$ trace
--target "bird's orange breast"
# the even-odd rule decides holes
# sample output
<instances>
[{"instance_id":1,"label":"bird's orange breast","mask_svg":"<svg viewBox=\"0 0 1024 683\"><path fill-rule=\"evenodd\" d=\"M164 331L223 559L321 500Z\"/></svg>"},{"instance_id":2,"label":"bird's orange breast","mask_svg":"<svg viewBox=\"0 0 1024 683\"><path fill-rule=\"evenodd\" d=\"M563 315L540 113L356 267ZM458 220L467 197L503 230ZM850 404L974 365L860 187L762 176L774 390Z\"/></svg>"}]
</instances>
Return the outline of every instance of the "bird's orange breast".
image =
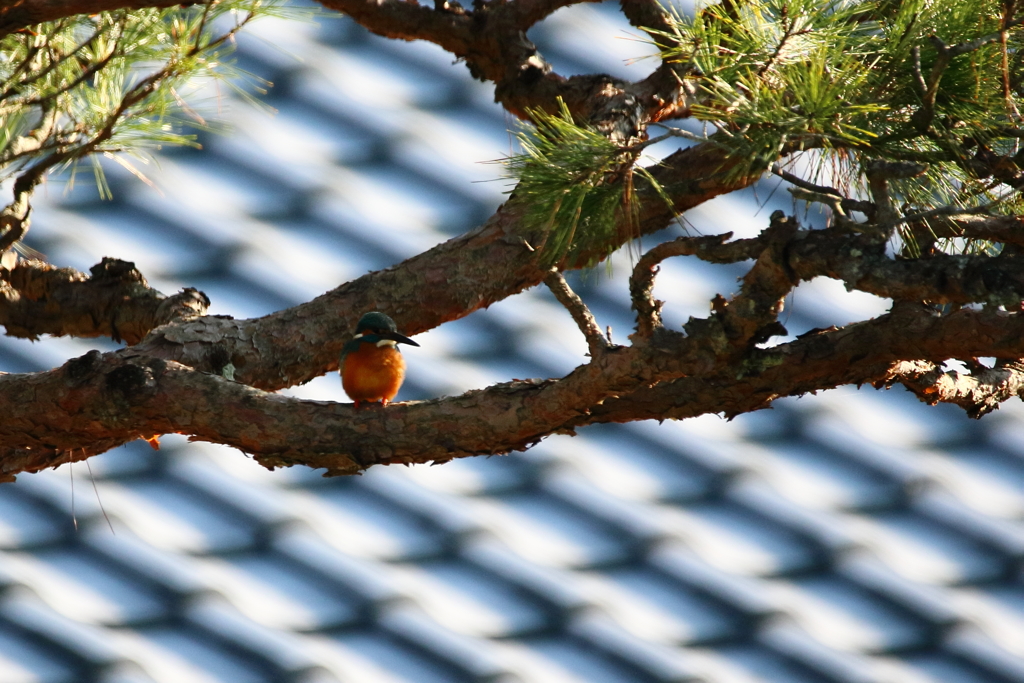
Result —
<instances>
[{"instance_id":1,"label":"bird's orange breast","mask_svg":"<svg viewBox=\"0 0 1024 683\"><path fill-rule=\"evenodd\" d=\"M377 346L373 343L368 342L360 344L359 349L346 355L342 370L342 381L343 387L348 396L355 401L379 401L390 402L398 392L405 376L405 362L400 352L392 345Z\"/></svg>"}]
</instances>

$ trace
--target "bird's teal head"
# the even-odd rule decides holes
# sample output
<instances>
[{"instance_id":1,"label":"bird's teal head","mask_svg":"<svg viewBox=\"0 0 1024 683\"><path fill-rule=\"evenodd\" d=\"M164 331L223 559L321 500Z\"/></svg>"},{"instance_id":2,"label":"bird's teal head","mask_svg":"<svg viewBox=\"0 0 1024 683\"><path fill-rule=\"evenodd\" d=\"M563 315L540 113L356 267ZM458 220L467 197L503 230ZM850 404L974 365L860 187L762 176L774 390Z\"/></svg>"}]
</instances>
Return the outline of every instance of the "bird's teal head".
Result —
<instances>
[{"instance_id":1,"label":"bird's teal head","mask_svg":"<svg viewBox=\"0 0 1024 683\"><path fill-rule=\"evenodd\" d=\"M387 340L394 342L418 346L420 345L411 339L397 332L397 327L394 321L384 313L377 311L367 312L362 316L356 326L355 336L345 346L342 353L343 357L347 354L356 351L362 343L370 343L379 345Z\"/></svg>"}]
</instances>

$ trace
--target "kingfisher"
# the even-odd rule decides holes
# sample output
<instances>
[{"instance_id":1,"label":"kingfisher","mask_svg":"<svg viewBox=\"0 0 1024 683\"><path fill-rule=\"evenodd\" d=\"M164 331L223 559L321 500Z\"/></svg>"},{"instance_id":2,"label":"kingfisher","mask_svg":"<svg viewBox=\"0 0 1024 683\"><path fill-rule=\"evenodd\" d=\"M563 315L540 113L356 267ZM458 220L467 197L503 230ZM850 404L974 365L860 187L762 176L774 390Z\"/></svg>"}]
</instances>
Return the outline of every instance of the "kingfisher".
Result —
<instances>
[{"instance_id":1,"label":"kingfisher","mask_svg":"<svg viewBox=\"0 0 1024 683\"><path fill-rule=\"evenodd\" d=\"M380 401L384 407L396 396L405 376L405 362L397 347L398 343L420 346L417 342L397 332L397 327L394 321L384 313L373 311L362 316L357 324L355 336L343 347L340 360L343 389L353 401L357 410L363 401L375 402Z\"/></svg>"}]
</instances>

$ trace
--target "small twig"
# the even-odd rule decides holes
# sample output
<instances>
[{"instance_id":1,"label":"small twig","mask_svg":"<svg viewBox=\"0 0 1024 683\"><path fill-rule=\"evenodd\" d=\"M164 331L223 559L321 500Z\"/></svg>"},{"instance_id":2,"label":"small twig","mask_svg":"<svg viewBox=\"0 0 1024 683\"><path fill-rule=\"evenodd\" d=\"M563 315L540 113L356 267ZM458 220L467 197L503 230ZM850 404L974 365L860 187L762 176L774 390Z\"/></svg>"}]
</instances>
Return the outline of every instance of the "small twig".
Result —
<instances>
[{"instance_id":1,"label":"small twig","mask_svg":"<svg viewBox=\"0 0 1024 683\"><path fill-rule=\"evenodd\" d=\"M761 232L761 249L754 264L742 278L739 292L728 301L719 295L712 301L712 308L729 342L737 347L745 347L766 342L772 336L784 336L789 333L778 320L787 295L800 280L789 264L787 249L800 229L796 220L787 216L783 211L777 210L772 213L769 227Z\"/></svg>"},{"instance_id":2,"label":"small twig","mask_svg":"<svg viewBox=\"0 0 1024 683\"><path fill-rule=\"evenodd\" d=\"M834 188L833 188L812 183L782 169L777 163L774 163L768 168L771 173L796 186L815 193L831 195L841 199L844 195Z\"/></svg>"},{"instance_id":3,"label":"small twig","mask_svg":"<svg viewBox=\"0 0 1024 683\"><path fill-rule=\"evenodd\" d=\"M630 293L633 308L637 313L637 334L642 337L650 336L661 324L660 310L662 304L653 297L654 280L661 262L674 256L695 255L703 260L714 263L735 263L755 257L765 248L761 237L728 242L733 233L725 233L718 235L695 237L683 237L657 245L644 254L637 263L630 278Z\"/></svg>"},{"instance_id":4,"label":"small twig","mask_svg":"<svg viewBox=\"0 0 1024 683\"><path fill-rule=\"evenodd\" d=\"M977 49L987 44L1001 40L1009 30L1024 23L1024 19L1004 22L999 31L957 45L949 46L938 36L932 35L929 40L938 52L926 82L920 72L919 51L915 47L915 77L918 81L919 87L923 85L922 96L922 107L914 116L914 122L920 130L924 131L929 128L935 115L935 107L939 86L943 73L954 58Z\"/></svg>"},{"instance_id":5,"label":"small twig","mask_svg":"<svg viewBox=\"0 0 1024 683\"><path fill-rule=\"evenodd\" d=\"M912 162L890 162L878 160L866 164L864 168L868 183L868 188L876 208L876 224L881 232L887 234L901 222L898 212L893 203L889 190L889 180L917 177L927 171L927 166Z\"/></svg>"},{"instance_id":6,"label":"small twig","mask_svg":"<svg viewBox=\"0 0 1024 683\"><path fill-rule=\"evenodd\" d=\"M905 361L894 363L881 384L889 385L898 382L917 395L920 400L933 405L940 402L953 403L963 407L969 417L977 419L998 408L1003 401L1024 395L1024 373L1018 364L1012 363L994 368L988 368L968 361L963 361L971 370L971 374L965 375L955 371L944 372L940 366L928 361Z\"/></svg>"},{"instance_id":7,"label":"small twig","mask_svg":"<svg viewBox=\"0 0 1024 683\"><path fill-rule=\"evenodd\" d=\"M0 235L0 254L6 251L23 238L28 229L28 220L14 216L8 216L6 210L4 214L0 214L0 230L4 230Z\"/></svg>"},{"instance_id":8,"label":"small twig","mask_svg":"<svg viewBox=\"0 0 1024 683\"><path fill-rule=\"evenodd\" d=\"M790 17L784 33L779 40L774 51L760 68L757 73L757 77L762 77L780 57L787 43L791 38L807 34L809 30L794 31L796 20Z\"/></svg>"},{"instance_id":9,"label":"small twig","mask_svg":"<svg viewBox=\"0 0 1024 683\"><path fill-rule=\"evenodd\" d=\"M29 216L31 212L30 198L33 190L41 178L41 174L34 173L31 168L16 180L14 186L14 201L0 212L0 254L2 254L24 236L29 227Z\"/></svg>"},{"instance_id":10,"label":"small twig","mask_svg":"<svg viewBox=\"0 0 1024 683\"><path fill-rule=\"evenodd\" d=\"M117 535L113 528L112 523L106 512L99 494L94 475L93 474L91 468L90 460L86 459L85 461L94 492L101 511L113 535Z\"/></svg>"},{"instance_id":11,"label":"small twig","mask_svg":"<svg viewBox=\"0 0 1024 683\"><path fill-rule=\"evenodd\" d=\"M936 236L940 238L957 237L973 238L1016 245L1024 247L1024 224L1019 216L1011 215L1002 215L992 216L962 213L954 213L949 215L940 215L929 224ZM907 219L918 220L912 216Z\"/></svg>"},{"instance_id":12,"label":"small twig","mask_svg":"<svg viewBox=\"0 0 1024 683\"><path fill-rule=\"evenodd\" d=\"M73 472L73 462L68 462L70 483L71 512L74 528L77 533L78 530L78 522L76 514L74 485Z\"/></svg>"},{"instance_id":13,"label":"small twig","mask_svg":"<svg viewBox=\"0 0 1024 683\"><path fill-rule=\"evenodd\" d=\"M718 144L717 142L705 136L695 134L680 128L666 127L666 132L662 135L622 148L624 152L629 152L640 151L650 146L671 138L677 137L700 143L707 143Z\"/></svg>"},{"instance_id":14,"label":"small twig","mask_svg":"<svg viewBox=\"0 0 1024 683\"><path fill-rule=\"evenodd\" d=\"M967 208L951 206L946 206L917 213L908 215L896 221L896 225L924 220L931 218L943 216L974 215L981 215L987 213L994 203L971 208Z\"/></svg>"},{"instance_id":15,"label":"small twig","mask_svg":"<svg viewBox=\"0 0 1024 683\"><path fill-rule=\"evenodd\" d=\"M808 202L822 204L831 209L838 222L849 221L848 216L844 207L842 198L834 194L818 192L805 189L801 187L795 187L793 188L788 188L789 193L796 199Z\"/></svg>"},{"instance_id":16,"label":"small twig","mask_svg":"<svg viewBox=\"0 0 1024 683\"><path fill-rule=\"evenodd\" d=\"M916 46L912 49L913 69L915 80L920 90L920 94L924 96L928 93L928 86L923 76L921 63L920 48Z\"/></svg>"},{"instance_id":17,"label":"small twig","mask_svg":"<svg viewBox=\"0 0 1024 683\"><path fill-rule=\"evenodd\" d=\"M569 312L586 339L591 357L596 358L607 349L609 345L602 333L593 315L583 301L569 286L565 279L556 268L552 268L545 278L545 282L556 298Z\"/></svg>"},{"instance_id":18,"label":"small twig","mask_svg":"<svg viewBox=\"0 0 1024 683\"><path fill-rule=\"evenodd\" d=\"M837 222L849 221L849 213L855 211L865 214L871 220L875 215L875 205L870 202L848 198L834 188L815 184L799 177L780 168L776 162L769 169L771 173L796 186L788 191L797 199L824 204L832 209L839 220Z\"/></svg>"},{"instance_id":19,"label":"small twig","mask_svg":"<svg viewBox=\"0 0 1024 683\"><path fill-rule=\"evenodd\" d=\"M1007 28L1012 19L1016 7L1016 0L1009 0L1003 3L1003 15L1001 19L1002 26L999 34L1001 63L1003 97L1008 111L1014 120L1021 121L1021 116L1019 110L1014 102L1010 76L1008 41L1009 32Z\"/></svg>"},{"instance_id":20,"label":"small twig","mask_svg":"<svg viewBox=\"0 0 1024 683\"><path fill-rule=\"evenodd\" d=\"M666 258L687 253L682 244L677 241L661 244L645 253L637 263L630 278L630 294L633 308L637 313L637 335L644 338L650 337L656 329L662 326L661 311L662 303L653 297L654 279L660 269L658 264Z\"/></svg>"},{"instance_id":21,"label":"small twig","mask_svg":"<svg viewBox=\"0 0 1024 683\"><path fill-rule=\"evenodd\" d=\"M933 42L949 52L952 58L975 50L987 44L1000 40L1001 33L1024 24L1024 18L1006 22L1002 27L1000 31L985 35L970 41L958 44L951 47L945 47L944 43L936 37L933 37Z\"/></svg>"}]
</instances>

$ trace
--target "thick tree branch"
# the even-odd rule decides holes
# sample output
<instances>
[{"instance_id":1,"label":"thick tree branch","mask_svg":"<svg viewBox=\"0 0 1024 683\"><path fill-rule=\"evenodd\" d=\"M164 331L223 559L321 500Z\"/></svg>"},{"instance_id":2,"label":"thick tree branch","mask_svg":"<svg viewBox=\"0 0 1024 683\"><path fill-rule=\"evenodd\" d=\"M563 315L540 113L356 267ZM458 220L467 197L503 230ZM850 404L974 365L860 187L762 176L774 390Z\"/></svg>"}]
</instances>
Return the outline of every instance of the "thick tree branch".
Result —
<instances>
[{"instance_id":1,"label":"thick tree branch","mask_svg":"<svg viewBox=\"0 0 1024 683\"><path fill-rule=\"evenodd\" d=\"M778 314L782 311L785 297L798 282L797 275L788 266L788 250L799 228L795 219L787 217L781 210L772 213L770 226L760 236L765 245L751 268L742 280L739 294L729 303L717 296L713 305L721 320L727 336L735 347L741 348L767 341L771 336L787 334L786 329L777 321Z\"/></svg>"},{"instance_id":2,"label":"thick tree branch","mask_svg":"<svg viewBox=\"0 0 1024 683\"><path fill-rule=\"evenodd\" d=\"M565 103L577 121L585 121L614 140L630 143L643 136L647 123L681 115L690 106L693 93L686 89L674 65L663 65L641 83L631 83L603 74L564 77L554 72L526 36L526 29L554 10L573 2L554 0L549 1L476 3L472 12L453 4L437 9L400 0L319 0L324 6L345 13L371 32L388 38L406 40L424 40L435 43L464 62L474 77L495 83L495 100L519 118L528 118L530 110L538 109L557 114L561 102ZM648 7L639 16L654 18L663 16ZM634 4L654 5L652 3L628 3L632 15Z\"/></svg>"},{"instance_id":3,"label":"thick tree branch","mask_svg":"<svg viewBox=\"0 0 1024 683\"><path fill-rule=\"evenodd\" d=\"M517 23L524 31L552 14L561 8L577 4L601 2L603 0L515 0L513 9L518 17Z\"/></svg>"},{"instance_id":4,"label":"thick tree branch","mask_svg":"<svg viewBox=\"0 0 1024 683\"><path fill-rule=\"evenodd\" d=\"M828 230L798 233L787 249L787 265L799 280L810 280L819 275L841 280L847 287L886 298L956 304L983 303L1014 306L1024 299L1024 257L1007 253L999 257L937 254L925 259L893 259L885 254L885 243L873 235L844 235Z\"/></svg>"},{"instance_id":5,"label":"thick tree branch","mask_svg":"<svg viewBox=\"0 0 1024 683\"><path fill-rule=\"evenodd\" d=\"M958 404L970 417L978 418L998 408L999 404L1011 398L1024 396L1024 366L1017 362L994 368L984 368L967 375L953 370L943 372L940 364L924 361L903 361L893 365L883 383L901 383L914 393L923 401L932 405L941 402Z\"/></svg>"},{"instance_id":6,"label":"thick tree branch","mask_svg":"<svg viewBox=\"0 0 1024 683\"><path fill-rule=\"evenodd\" d=\"M140 342L132 348L106 355L94 352L47 373L0 377L0 477L80 459L136 438L175 431L246 450L268 467L304 463L343 475L380 463L436 461L526 447L545 436L594 422L676 417L719 411L731 415L770 405L772 399L850 383L903 381L926 397L952 401L979 415L1017 392L1016 370L1010 364L968 380L939 373L932 364L950 357L1024 357L1021 314L997 313L995 304L1017 310L1024 295L1024 256L936 256L919 260L896 260L885 253L885 237L902 219L891 197L887 180L920 172L922 165L876 162L866 169L874 203L864 205L879 230L860 235L841 230L805 231L779 211L759 238L725 243L728 236L682 239L657 247L640 259L630 287L639 321L631 348L607 345L584 305L529 245L543 243L545 235L523 218L527 207L514 195L484 226L387 270L370 274L302 305L251 321L201 316L206 298L193 290L162 300L132 268L116 272L113 261L90 279L40 266L20 266L0 279L0 321L10 333L100 335ZM347 405L301 401L262 392L296 384L333 369L356 317L368 310L386 310L409 335L457 318L544 281L549 284L587 337L592 359L562 379L508 383L453 398L354 413ZM664 64L641 83L628 83L603 75L564 78L552 72L524 33L530 25L572 0L475 3L472 11L442 0L430 6L396 0L322 0L382 36L432 41L466 62L475 77L495 82L496 100L521 117L532 107L553 111L559 102L614 141L635 145L651 121L684 114L692 98L677 67ZM672 207L650 188L637 189L640 212L618 239L659 230L688 208L757 180L749 163L710 141L676 153L653 171ZM757 346L785 329L776 320L785 296L795 284L820 276L836 278L853 288L898 300L890 315L763 350ZM683 253L718 263L755 259L735 298L715 297L711 317L688 322L685 335L664 329L651 292L658 262ZM1008 243L1017 240L1017 224L939 215L927 217L964 233L1003 235ZM623 10L635 26L666 19L656 2L623 2ZM942 315L917 303L984 303L990 309ZM4 240L26 225L28 213L14 202ZM816 191L846 207L836 191L798 181L802 192ZM19 5L45 5L46 0L20 0ZM980 145L976 162L990 164ZM595 246L596 259L612 245Z\"/></svg>"},{"instance_id":7,"label":"thick tree branch","mask_svg":"<svg viewBox=\"0 0 1024 683\"><path fill-rule=\"evenodd\" d=\"M436 3L434 7L401 0L319 0L324 7L344 13L375 34L392 39L430 41L464 62L475 78L495 83L495 99L516 116L526 118L530 109L558 112L559 101L565 102L577 120L586 121L607 134L627 142L643 134L644 125L685 111L689 95L671 67L664 66L643 83L633 84L602 74L565 77L556 74L525 35L528 28L560 7L584 0L531 0L524 2L476 3L472 10L463 9L458 3ZM182 3L166 0L18 0L0 10L0 36L43 21L79 14L126 8L167 7ZM655 18L649 7L643 14Z\"/></svg>"},{"instance_id":8,"label":"thick tree branch","mask_svg":"<svg viewBox=\"0 0 1024 683\"><path fill-rule=\"evenodd\" d=\"M691 237L683 237L657 245L645 253L638 261L631 274L629 287L633 310L637 312L637 334L641 337L649 337L661 324L660 310L663 303L653 298L654 279L658 272L660 263L668 258L686 255L695 255L703 260L713 263L733 263L755 258L764 250L766 241L765 233L756 238L739 240L729 242L732 232L718 235Z\"/></svg>"},{"instance_id":9,"label":"thick tree branch","mask_svg":"<svg viewBox=\"0 0 1024 683\"><path fill-rule=\"evenodd\" d=\"M943 216L929 221L929 226L935 237L942 238L965 237L1021 246L1024 246L1024 218L1015 215L993 216L961 214L957 215Z\"/></svg>"},{"instance_id":10,"label":"thick tree branch","mask_svg":"<svg viewBox=\"0 0 1024 683\"><path fill-rule=\"evenodd\" d=\"M39 261L20 261L12 270L0 269L0 324L5 327L8 335L33 339L45 334L57 336L96 337L103 336L134 345L154 328L172 321L196 317L206 314L210 302L203 292L190 288L168 298L150 287L133 263L107 258L92 268L90 278L73 269L56 267Z\"/></svg>"},{"instance_id":11,"label":"thick tree branch","mask_svg":"<svg viewBox=\"0 0 1024 683\"><path fill-rule=\"evenodd\" d=\"M334 474L350 474L376 464L438 461L528 447L607 398L654 381L657 376L678 376L701 344L673 335L677 353L665 354L666 348L612 348L558 381L511 382L453 398L357 411L351 405L306 401L280 396L128 350L105 354L94 351L46 373L0 376L0 472L0 479L84 458L130 440L175 432L190 434L193 438L227 444L253 454L266 466L301 464L327 468ZM39 412L38 405L52 406Z\"/></svg>"},{"instance_id":12,"label":"thick tree branch","mask_svg":"<svg viewBox=\"0 0 1024 683\"><path fill-rule=\"evenodd\" d=\"M989 309L979 311L966 309L944 316L925 306L904 303L882 317L836 329L813 333L792 342L765 349L752 349L740 364L730 364L712 371L657 384L620 397L609 399L594 408L580 424L656 419L684 419L708 413L723 413L727 418L769 407L776 398L801 395L844 385L889 384L906 380L911 390L920 379L908 373L895 374L901 361L941 362L949 358L995 357L1024 358L1024 315ZM1016 378L1006 378L1005 385L997 384L1002 375L994 371L992 375L977 380L1004 391L968 393L961 384L956 391L928 392L922 397L930 402L947 401L959 404L974 418L994 409L993 401L1010 399Z\"/></svg>"},{"instance_id":13,"label":"thick tree branch","mask_svg":"<svg viewBox=\"0 0 1024 683\"><path fill-rule=\"evenodd\" d=\"M128 350L104 355L94 351L47 373L0 376L0 479L84 458L126 441L176 431L241 448L269 467L299 464L327 468L330 474L350 474L375 464L428 462L524 448L548 435L591 423L688 417L710 412L732 415L769 406L774 399L851 383L920 381L920 373L893 374L894 362L979 356L1024 357L1024 315L990 310L963 310L944 316L927 307L907 303L874 320L808 336L770 349L750 349L740 363L716 352L722 332L710 324L688 337L662 330L648 343L627 348L615 347L561 379L506 383L457 397L355 412L351 405L306 401L275 395ZM934 395L970 407L992 401L994 393L958 390ZM1016 395L1020 383L1011 383L998 397ZM40 412L39 404L54 407Z\"/></svg>"}]
</instances>

